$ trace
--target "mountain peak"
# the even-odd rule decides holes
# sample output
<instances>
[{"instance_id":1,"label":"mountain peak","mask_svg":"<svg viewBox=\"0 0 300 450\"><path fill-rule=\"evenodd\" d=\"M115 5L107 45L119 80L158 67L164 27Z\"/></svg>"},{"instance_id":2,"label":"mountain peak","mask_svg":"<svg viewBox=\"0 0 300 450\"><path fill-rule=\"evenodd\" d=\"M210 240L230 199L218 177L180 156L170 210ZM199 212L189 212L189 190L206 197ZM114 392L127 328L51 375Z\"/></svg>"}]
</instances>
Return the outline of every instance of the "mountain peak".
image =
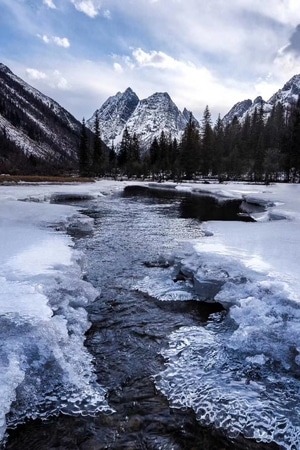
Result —
<instances>
[{"instance_id":1,"label":"mountain peak","mask_svg":"<svg viewBox=\"0 0 300 450\"><path fill-rule=\"evenodd\" d=\"M132 89L133 88L129 87L124 91L124 94L132 94L136 95Z\"/></svg>"},{"instance_id":2,"label":"mountain peak","mask_svg":"<svg viewBox=\"0 0 300 450\"><path fill-rule=\"evenodd\" d=\"M127 128L131 135L136 134L140 141L141 146L145 149L150 145L154 137L159 137L162 131L174 138L179 138L190 118L190 113L185 109L182 114L171 98L168 92L156 92L141 101L130 87L123 93L119 93L112 97L109 97L98 110L99 121L103 140L110 146L112 139L117 146L121 141L124 129ZM94 114L87 122L88 126L92 129L94 121ZM197 126L199 126L197 120L193 117Z\"/></svg>"},{"instance_id":3,"label":"mountain peak","mask_svg":"<svg viewBox=\"0 0 300 450\"><path fill-rule=\"evenodd\" d=\"M265 102L261 96L258 96L258 98L257 96L253 102L253 105L261 104L265 103Z\"/></svg>"},{"instance_id":4,"label":"mountain peak","mask_svg":"<svg viewBox=\"0 0 300 450\"><path fill-rule=\"evenodd\" d=\"M2 63L0 63L0 71L5 73L12 74L14 73L7 67L7 66Z\"/></svg>"},{"instance_id":5,"label":"mountain peak","mask_svg":"<svg viewBox=\"0 0 300 450\"><path fill-rule=\"evenodd\" d=\"M229 123L233 120L234 117L237 117L239 119L245 115L246 113L251 107L253 103L251 99L247 99L242 101L235 104L230 110L223 118L222 121L225 125Z\"/></svg>"},{"instance_id":6,"label":"mountain peak","mask_svg":"<svg viewBox=\"0 0 300 450\"><path fill-rule=\"evenodd\" d=\"M268 103L272 105L274 105L279 102L286 106L293 103L296 103L300 94L300 75L296 73L289 81L284 84L283 88L278 90L269 100Z\"/></svg>"},{"instance_id":7,"label":"mountain peak","mask_svg":"<svg viewBox=\"0 0 300 450\"><path fill-rule=\"evenodd\" d=\"M1 97L0 132L0 137L3 147L8 147L10 156L3 163L2 170L10 171L15 164L20 165L14 168L23 171L37 171L39 166L51 170L64 167L76 167L77 150L81 127L78 121L60 105L31 86L17 76L4 64L0 63L0 91Z\"/></svg>"},{"instance_id":8,"label":"mountain peak","mask_svg":"<svg viewBox=\"0 0 300 450\"><path fill-rule=\"evenodd\" d=\"M285 108L291 105L296 103L300 95L300 74L295 74L289 81L285 83L283 87L276 92L268 101L264 101L260 95L253 102L250 100L245 100L234 105L228 113L224 116L222 120L224 124L230 123L235 116L241 121L245 120L246 114L251 116L254 112L255 108L259 109L262 105L264 114L265 120L271 112L273 108L277 103L281 103Z\"/></svg>"},{"instance_id":9,"label":"mountain peak","mask_svg":"<svg viewBox=\"0 0 300 450\"><path fill-rule=\"evenodd\" d=\"M129 86L124 92L117 92L117 94L108 98L97 111L98 113L101 135L104 142L110 145L112 140L115 140L117 136L119 136L128 120L133 113L139 102L139 98ZM91 118L87 121L87 125L92 131L94 124L96 111Z\"/></svg>"},{"instance_id":10,"label":"mountain peak","mask_svg":"<svg viewBox=\"0 0 300 450\"><path fill-rule=\"evenodd\" d=\"M289 81L285 83L282 89L282 91L286 91L291 89L293 85L300 85L300 74L297 74L293 76Z\"/></svg>"}]
</instances>

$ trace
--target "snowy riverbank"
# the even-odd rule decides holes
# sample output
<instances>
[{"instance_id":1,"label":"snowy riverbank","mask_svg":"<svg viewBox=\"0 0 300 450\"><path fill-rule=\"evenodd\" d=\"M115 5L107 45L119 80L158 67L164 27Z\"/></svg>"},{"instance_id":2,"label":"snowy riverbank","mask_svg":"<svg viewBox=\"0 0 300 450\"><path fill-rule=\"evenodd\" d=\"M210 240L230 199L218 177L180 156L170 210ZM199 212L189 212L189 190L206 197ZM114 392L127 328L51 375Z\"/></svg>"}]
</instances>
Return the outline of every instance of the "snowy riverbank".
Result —
<instances>
[{"instance_id":1,"label":"snowy riverbank","mask_svg":"<svg viewBox=\"0 0 300 450\"><path fill-rule=\"evenodd\" d=\"M235 183L221 185L205 184L151 184L150 188L186 191L191 195L212 195L221 202L234 198L242 200L243 211L252 215L256 223L212 221L204 224L204 235L189 243L186 253L175 255L178 265L200 283L219 283L220 288L213 300L222 303L229 311L224 321L217 314L207 328L180 329L170 336L170 347L161 351L167 362L166 370L157 377L157 387L177 406L190 406L195 410L200 421L225 429L232 436L240 433L264 442L277 442L288 450L300 445L300 421L299 417L300 387L297 380L300 372L300 282L299 271L300 249L300 185L251 185ZM0 186L0 231L1 243L0 266L0 335L3 343L0 356L0 405L1 435L6 427L6 413L10 424L16 423L26 417L46 416L52 412L89 413L111 410L105 399L105 390L95 383L91 358L84 346L84 334L89 325L84 307L99 294L94 288L83 280L84 256L75 251L72 240L67 231L90 232L94 226L92 220L80 214L75 207L62 205L63 196L94 197L101 201L101 196L122 190L129 182L100 181L92 184ZM163 300L166 289L170 298L189 299L183 284L174 286L165 278L145 282L141 288Z\"/></svg>"}]
</instances>

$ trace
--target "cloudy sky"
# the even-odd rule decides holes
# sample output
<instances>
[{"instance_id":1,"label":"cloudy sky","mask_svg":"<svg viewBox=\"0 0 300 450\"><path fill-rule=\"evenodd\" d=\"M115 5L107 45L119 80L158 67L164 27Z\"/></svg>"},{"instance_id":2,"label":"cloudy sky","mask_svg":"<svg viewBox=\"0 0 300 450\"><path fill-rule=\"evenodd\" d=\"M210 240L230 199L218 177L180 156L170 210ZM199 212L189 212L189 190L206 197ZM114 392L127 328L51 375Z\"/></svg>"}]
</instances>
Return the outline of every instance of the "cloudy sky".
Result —
<instances>
[{"instance_id":1,"label":"cloudy sky","mask_svg":"<svg viewBox=\"0 0 300 450\"><path fill-rule=\"evenodd\" d=\"M153 93L167 91L180 109L186 108L192 111L197 118L201 120L206 104L210 108L213 117L222 116L238 101L260 95L266 100L296 73L300 73L300 9L299 0L68 0L0 0L0 36L1 62L5 64L17 75L58 102L80 120L84 117L88 119L93 113L110 96L130 86L142 100Z\"/></svg>"}]
</instances>

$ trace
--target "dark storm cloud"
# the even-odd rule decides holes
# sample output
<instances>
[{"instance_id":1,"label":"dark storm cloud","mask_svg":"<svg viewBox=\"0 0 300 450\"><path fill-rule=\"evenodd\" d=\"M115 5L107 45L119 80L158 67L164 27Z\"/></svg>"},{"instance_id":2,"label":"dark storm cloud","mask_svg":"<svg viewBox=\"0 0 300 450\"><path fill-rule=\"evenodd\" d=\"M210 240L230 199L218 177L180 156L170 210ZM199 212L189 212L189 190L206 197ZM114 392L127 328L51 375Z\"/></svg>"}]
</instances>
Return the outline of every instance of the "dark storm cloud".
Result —
<instances>
[{"instance_id":1,"label":"dark storm cloud","mask_svg":"<svg viewBox=\"0 0 300 450\"><path fill-rule=\"evenodd\" d=\"M297 55L300 55L300 23L295 29L290 38L289 43L285 48L284 51L286 53L293 53Z\"/></svg>"}]
</instances>

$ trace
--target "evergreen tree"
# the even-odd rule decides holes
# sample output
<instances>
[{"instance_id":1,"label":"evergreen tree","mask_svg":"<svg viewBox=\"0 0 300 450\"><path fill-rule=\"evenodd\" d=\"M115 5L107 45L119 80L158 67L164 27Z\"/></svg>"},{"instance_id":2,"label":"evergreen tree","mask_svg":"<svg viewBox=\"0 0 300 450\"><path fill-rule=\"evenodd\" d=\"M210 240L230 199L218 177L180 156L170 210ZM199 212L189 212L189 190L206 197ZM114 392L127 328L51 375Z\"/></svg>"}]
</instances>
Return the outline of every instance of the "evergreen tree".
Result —
<instances>
[{"instance_id":1,"label":"evergreen tree","mask_svg":"<svg viewBox=\"0 0 300 450\"><path fill-rule=\"evenodd\" d=\"M268 184L273 181L277 181L279 171L282 164L282 156L278 148L269 148L265 150L265 152L263 164L264 171L265 183Z\"/></svg>"},{"instance_id":2,"label":"evergreen tree","mask_svg":"<svg viewBox=\"0 0 300 450\"><path fill-rule=\"evenodd\" d=\"M230 124L227 125L224 134L224 144L223 163L223 167L224 173L226 177L232 179L240 177L241 173L241 164L240 160L241 144L241 126L236 116L235 116Z\"/></svg>"},{"instance_id":3,"label":"evergreen tree","mask_svg":"<svg viewBox=\"0 0 300 450\"><path fill-rule=\"evenodd\" d=\"M252 164L251 139L251 120L249 114L247 114L243 123L241 126L240 152L241 166L241 174L245 176L250 172L250 168L254 165Z\"/></svg>"},{"instance_id":4,"label":"evergreen tree","mask_svg":"<svg viewBox=\"0 0 300 450\"><path fill-rule=\"evenodd\" d=\"M263 174L263 166L265 146L264 123L264 118L263 101L261 100L259 107L259 109L255 108L254 113L252 117L251 124L251 138L252 162L251 179L254 179L256 181L261 181Z\"/></svg>"},{"instance_id":5,"label":"evergreen tree","mask_svg":"<svg viewBox=\"0 0 300 450\"><path fill-rule=\"evenodd\" d=\"M85 176L89 175L89 155L88 140L85 120L83 117L80 136L79 149L79 172L81 176Z\"/></svg>"},{"instance_id":6,"label":"evergreen tree","mask_svg":"<svg viewBox=\"0 0 300 450\"><path fill-rule=\"evenodd\" d=\"M297 103L292 106L287 125L286 136L285 148L286 152L285 157L285 168L287 176L287 180L293 182L300 181L300 98L299 96Z\"/></svg>"},{"instance_id":7,"label":"evergreen tree","mask_svg":"<svg viewBox=\"0 0 300 450\"><path fill-rule=\"evenodd\" d=\"M117 176L117 156L114 147L114 145L112 145L112 147L109 152L108 159L108 169L110 176L112 176L115 180Z\"/></svg>"},{"instance_id":8,"label":"evergreen tree","mask_svg":"<svg viewBox=\"0 0 300 450\"><path fill-rule=\"evenodd\" d=\"M223 179L224 167L223 155L224 149L224 129L222 121L219 114L215 127L213 131L214 133L214 152L212 156L212 175L216 175L219 177L219 181Z\"/></svg>"},{"instance_id":9,"label":"evergreen tree","mask_svg":"<svg viewBox=\"0 0 300 450\"><path fill-rule=\"evenodd\" d=\"M120 168L123 173L126 173L126 167L130 151L131 139L129 132L127 127L126 127L123 133L119 151L118 156L118 164Z\"/></svg>"},{"instance_id":10,"label":"evergreen tree","mask_svg":"<svg viewBox=\"0 0 300 450\"><path fill-rule=\"evenodd\" d=\"M164 179L166 175L170 168L169 153L169 144L168 140L164 131L162 129L159 140L159 144L160 152L159 151L160 157L160 168L159 166L160 172L160 178Z\"/></svg>"},{"instance_id":11,"label":"evergreen tree","mask_svg":"<svg viewBox=\"0 0 300 450\"><path fill-rule=\"evenodd\" d=\"M150 168L151 174L152 172L152 177L153 181L155 179L159 172L160 149L158 141L156 137L154 137L149 150Z\"/></svg>"},{"instance_id":12,"label":"evergreen tree","mask_svg":"<svg viewBox=\"0 0 300 450\"><path fill-rule=\"evenodd\" d=\"M170 139L169 149L170 167L171 174L170 175L173 180L179 181L181 180L180 159L180 147L176 138L175 137L173 140Z\"/></svg>"},{"instance_id":13,"label":"evergreen tree","mask_svg":"<svg viewBox=\"0 0 300 450\"><path fill-rule=\"evenodd\" d=\"M212 128L211 115L207 105L203 113L202 126L201 152L201 164L200 168L203 175L206 176L210 173L212 169L213 155L213 132Z\"/></svg>"},{"instance_id":14,"label":"evergreen tree","mask_svg":"<svg viewBox=\"0 0 300 450\"><path fill-rule=\"evenodd\" d=\"M189 121L185 129L182 137L180 146L181 150L180 155L180 165L183 173L186 179L192 179L196 173L199 169L200 149L200 135L195 123L192 119L192 115L190 115Z\"/></svg>"},{"instance_id":15,"label":"evergreen tree","mask_svg":"<svg viewBox=\"0 0 300 450\"><path fill-rule=\"evenodd\" d=\"M98 110L96 110L95 115L94 125L93 129L94 133L93 150L93 171L96 176L100 176L102 174L103 170L103 159L102 144L100 134L100 130L99 117Z\"/></svg>"},{"instance_id":16,"label":"evergreen tree","mask_svg":"<svg viewBox=\"0 0 300 450\"><path fill-rule=\"evenodd\" d=\"M141 173L141 169L140 146L138 138L135 132L131 139L130 140L130 141L127 152L127 164L126 171L129 178L135 175L139 176Z\"/></svg>"}]
</instances>

